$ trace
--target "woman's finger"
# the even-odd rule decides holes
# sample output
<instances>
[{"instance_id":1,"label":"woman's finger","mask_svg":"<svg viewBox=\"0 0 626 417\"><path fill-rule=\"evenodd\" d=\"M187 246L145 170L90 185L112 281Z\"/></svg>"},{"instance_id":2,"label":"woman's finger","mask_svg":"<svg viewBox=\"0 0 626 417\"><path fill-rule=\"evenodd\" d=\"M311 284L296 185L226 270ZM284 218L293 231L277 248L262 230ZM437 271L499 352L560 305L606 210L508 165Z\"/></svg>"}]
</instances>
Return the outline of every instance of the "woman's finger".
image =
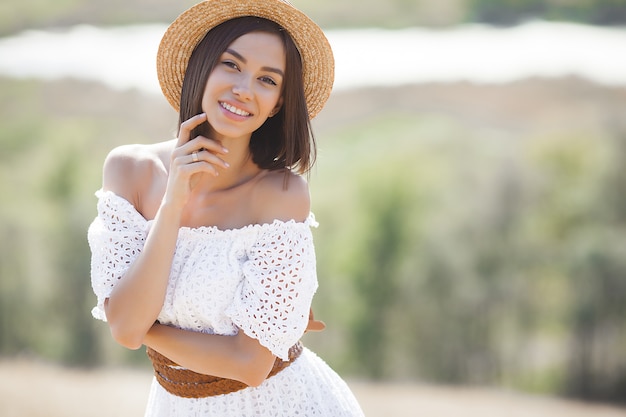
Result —
<instances>
[{"instance_id":1,"label":"woman's finger","mask_svg":"<svg viewBox=\"0 0 626 417\"><path fill-rule=\"evenodd\" d=\"M224 155L228 153L228 149L223 146L218 142L202 136L198 136L175 148L172 154L172 160L183 156L190 155L195 151L199 153L205 151L214 154L220 154Z\"/></svg>"},{"instance_id":2,"label":"woman's finger","mask_svg":"<svg viewBox=\"0 0 626 417\"><path fill-rule=\"evenodd\" d=\"M188 160L188 162L181 165L176 168L177 172L181 179L184 179L185 182L190 181L195 174L199 174L204 173L215 176L219 176L219 171L215 165L200 160L197 162L193 162L191 159L191 154L186 158L180 158ZM193 184L189 183L192 187L193 189Z\"/></svg>"},{"instance_id":3,"label":"woman's finger","mask_svg":"<svg viewBox=\"0 0 626 417\"><path fill-rule=\"evenodd\" d=\"M177 147L179 147L186 143L191 139L190 135L192 130L207 120L206 113L201 113L190 118L182 123L181 123L178 135Z\"/></svg>"},{"instance_id":4,"label":"woman's finger","mask_svg":"<svg viewBox=\"0 0 626 417\"><path fill-rule=\"evenodd\" d=\"M199 150L195 150L188 155L185 156L185 163L190 164L204 164L211 165L215 170L215 167L219 166L223 168L229 168L229 163L225 161L215 154L211 152L204 149Z\"/></svg>"},{"instance_id":5,"label":"woman's finger","mask_svg":"<svg viewBox=\"0 0 626 417\"><path fill-rule=\"evenodd\" d=\"M216 176L220 174L218 168L226 169L230 167L228 163L215 154L205 150L195 150L187 154L178 153L172 160L170 174L170 178L185 178L187 179L182 181L188 181L192 175L204 172Z\"/></svg>"},{"instance_id":6,"label":"woman's finger","mask_svg":"<svg viewBox=\"0 0 626 417\"><path fill-rule=\"evenodd\" d=\"M311 331L317 332L322 331L324 330L326 326L324 322L323 321L315 320L314 315L312 308L310 308L309 315L309 319L305 333Z\"/></svg>"}]
</instances>

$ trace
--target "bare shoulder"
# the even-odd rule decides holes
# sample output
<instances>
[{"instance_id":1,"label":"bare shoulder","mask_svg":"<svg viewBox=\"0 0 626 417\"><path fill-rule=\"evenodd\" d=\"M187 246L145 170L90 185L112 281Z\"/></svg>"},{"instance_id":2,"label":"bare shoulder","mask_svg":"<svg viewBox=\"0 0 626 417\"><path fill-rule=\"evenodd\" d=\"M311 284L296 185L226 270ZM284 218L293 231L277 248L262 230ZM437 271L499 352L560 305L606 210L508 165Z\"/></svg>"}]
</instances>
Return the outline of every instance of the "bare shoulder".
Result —
<instances>
[{"instance_id":1,"label":"bare shoulder","mask_svg":"<svg viewBox=\"0 0 626 417\"><path fill-rule=\"evenodd\" d=\"M103 169L103 189L112 191L131 202L135 207L139 208L142 194L151 188L163 169L164 160L163 156L168 142L163 142L156 144L144 145L140 144L124 145L114 148L106 157Z\"/></svg>"},{"instance_id":2,"label":"bare shoulder","mask_svg":"<svg viewBox=\"0 0 626 417\"><path fill-rule=\"evenodd\" d=\"M281 170L282 171L271 171L262 177L256 187L254 199L259 223L270 223L275 220L287 221L292 220L300 222L306 220L310 212L310 196L308 184L305 178L299 175Z\"/></svg>"}]
</instances>

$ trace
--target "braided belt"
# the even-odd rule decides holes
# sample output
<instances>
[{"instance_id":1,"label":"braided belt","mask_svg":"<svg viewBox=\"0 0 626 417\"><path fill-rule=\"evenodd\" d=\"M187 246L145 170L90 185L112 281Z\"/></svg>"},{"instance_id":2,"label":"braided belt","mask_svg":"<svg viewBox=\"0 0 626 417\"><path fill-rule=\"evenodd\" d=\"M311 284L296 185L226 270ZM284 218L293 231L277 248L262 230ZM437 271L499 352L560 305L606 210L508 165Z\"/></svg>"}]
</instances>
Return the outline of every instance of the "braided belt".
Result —
<instances>
[{"instance_id":1,"label":"braided belt","mask_svg":"<svg viewBox=\"0 0 626 417\"><path fill-rule=\"evenodd\" d=\"M226 394L236 392L248 387L247 385L242 382L230 379L197 373L187 369L181 368L174 362L151 348L147 347L146 351L152 363L157 381L165 390L174 395L187 398L201 398ZM276 358L274 365L267 378L270 378L289 366L294 361L299 357L303 349L301 342L298 342L289 349L289 361L283 361L279 358Z\"/></svg>"}]
</instances>

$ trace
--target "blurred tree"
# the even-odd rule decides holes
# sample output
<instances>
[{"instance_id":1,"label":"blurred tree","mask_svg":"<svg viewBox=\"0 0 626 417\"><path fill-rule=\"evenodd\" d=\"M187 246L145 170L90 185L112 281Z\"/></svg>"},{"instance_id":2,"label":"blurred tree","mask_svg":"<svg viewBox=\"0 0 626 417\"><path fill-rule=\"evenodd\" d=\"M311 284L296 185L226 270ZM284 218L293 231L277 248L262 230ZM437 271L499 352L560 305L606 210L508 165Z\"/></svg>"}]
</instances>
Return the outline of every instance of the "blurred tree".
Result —
<instances>
[{"instance_id":1,"label":"blurred tree","mask_svg":"<svg viewBox=\"0 0 626 417\"><path fill-rule=\"evenodd\" d=\"M78 182L84 169L80 162L80 150L66 148L60 157L54 173L49 176L46 186L48 200L53 203L56 220L50 239L57 243L54 247L54 264L56 280L52 298L49 302L50 319L56 323L56 329L63 333L60 359L65 363L77 365L94 365L100 363L102 359L99 349L96 323L89 313L93 304L93 295L90 284L90 252L87 244L85 226L90 221L89 212L80 209L86 204L80 200L84 198L79 191Z\"/></svg>"},{"instance_id":2,"label":"blurred tree","mask_svg":"<svg viewBox=\"0 0 626 417\"><path fill-rule=\"evenodd\" d=\"M554 20L567 20L580 22L584 22L597 25L623 25L626 20L626 0L596 0L592 1L586 0L582 0L570 2L564 2L557 0L549 0L547 12L545 17Z\"/></svg>"},{"instance_id":3,"label":"blurred tree","mask_svg":"<svg viewBox=\"0 0 626 417\"><path fill-rule=\"evenodd\" d=\"M468 14L470 21L477 21L500 25L513 25L527 20L538 19L575 21L599 25L616 25L623 24L626 20L626 0L597 0L593 1L581 0L564 1L560 0L469 0Z\"/></svg>"},{"instance_id":4,"label":"blurred tree","mask_svg":"<svg viewBox=\"0 0 626 417\"><path fill-rule=\"evenodd\" d=\"M611 140L606 164L599 178L599 184L589 194L585 227L571 237L566 263L576 290L571 315L571 342L569 350L568 384L565 388L568 394L578 398L626 402L626 358L614 347L623 345L626 341L626 304L623 299L626 294L626 247L623 240L626 235L626 166L623 162L626 158L626 135L622 134Z\"/></svg>"},{"instance_id":5,"label":"blurred tree","mask_svg":"<svg viewBox=\"0 0 626 417\"><path fill-rule=\"evenodd\" d=\"M476 21L499 25L512 25L531 19L564 20L603 25L623 25L626 21L626 0L440 0L436 1L422 0L391 0L383 2L376 0L344 0L340 2L331 0L298 0L293 3L326 28L367 27L389 27L393 28L414 26L443 27ZM4 0L0 5L0 34L5 36L22 30L73 26L79 24L89 24L103 26L169 22L180 13L197 2L196 0L183 0L174 2L165 0L112 0L105 2L82 0L61 0L53 2L41 0Z\"/></svg>"},{"instance_id":6,"label":"blurred tree","mask_svg":"<svg viewBox=\"0 0 626 417\"><path fill-rule=\"evenodd\" d=\"M0 225L0 354L9 355L14 355L21 352L25 347L29 346L31 339L29 335L27 324L21 315L15 314L30 306L28 287L25 280L20 278L25 276L26 267L25 258L21 253L24 247L23 236L20 232L19 227L12 221L7 221L7 217L2 215Z\"/></svg>"},{"instance_id":7,"label":"blurred tree","mask_svg":"<svg viewBox=\"0 0 626 417\"><path fill-rule=\"evenodd\" d=\"M470 20L474 21L490 23L500 25L512 25L526 20L539 18L544 15L547 9L546 0L470 0Z\"/></svg>"},{"instance_id":8,"label":"blurred tree","mask_svg":"<svg viewBox=\"0 0 626 417\"><path fill-rule=\"evenodd\" d=\"M488 108L488 90L515 91L508 87L472 87L466 111L459 107L444 115L441 108L452 105L450 97L468 91L469 86L421 86L371 91L371 112L362 117L352 116L336 130L326 130L320 143L320 168L313 185L315 209L322 227L316 230L320 286L317 315L331 324L318 338L321 355L344 370L374 378L420 379L431 382L487 384L594 399L624 400L626 375L626 251L623 238L626 234L626 138L622 114L623 91L573 81L538 84L541 96L555 84L558 95L567 94L554 114L544 99L537 118L544 123L522 129L494 127L491 119L482 120L477 108ZM89 317L94 298L89 287L89 252L84 234L95 213L93 192L99 185L102 159L118 143L154 141L169 131L171 110L133 93L113 93L87 85L42 84L0 80L2 123L0 127L0 237L0 355L11 357L23 353L74 364L144 361L143 352L128 352L112 343L105 325ZM369 107L361 91L340 104L356 114ZM514 126L524 125L529 115L518 110L519 95L514 94ZM412 113L396 108L401 96L418 102ZM419 96L439 89L445 94L418 100ZM580 105L568 94L579 93ZM332 115L344 121L344 114Z\"/></svg>"},{"instance_id":9,"label":"blurred tree","mask_svg":"<svg viewBox=\"0 0 626 417\"><path fill-rule=\"evenodd\" d=\"M367 220L363 226L362 239L355 241L360 261L356 264L352 274L361 307L351 330L353 337L353 350L356 361L361 364L361 372L374 379L389 377L387 361L396 349L389 339L389 328L394 326L389 313L397 306L397 297L401 289L398 284L398 275L408 248L406 232L410 221L410 207L405 180L376 177L363 180L359 207L367 214Z\"/></svg>"}]
</instances>

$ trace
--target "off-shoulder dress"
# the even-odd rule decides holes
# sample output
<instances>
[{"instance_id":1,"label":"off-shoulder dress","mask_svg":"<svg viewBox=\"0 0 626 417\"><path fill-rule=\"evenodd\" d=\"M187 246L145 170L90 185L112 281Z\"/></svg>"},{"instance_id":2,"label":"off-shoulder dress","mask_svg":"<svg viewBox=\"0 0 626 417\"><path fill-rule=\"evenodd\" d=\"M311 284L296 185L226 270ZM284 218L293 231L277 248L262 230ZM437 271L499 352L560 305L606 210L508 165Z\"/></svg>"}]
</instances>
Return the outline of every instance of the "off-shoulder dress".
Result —
<instances>
[{"instance_id":1,"label":"off-shoulder dress","mask_svg":"<svg viewBox=\"0 0 626 417\"><path fill-rule=\"evenodd\" d=\"M297 342L306 328L310 304L317 287L314 246L311 231L316 224L312 214L305 222L275 221L271 224L251 225L237 229L223 230L214 227L180 228L164 304L158 318L160 323L183 329L214 334L233 335L240 329L256 339L278 357L287 361L289 348ZM292 364L257 387L249 387L237 392L203 398L184 398L169 393L154 379L151 385L145 417L227 416L301 416L363 416L362 411L347 385L324 361L305 347L303 353ZM97 298L97 304L92 311L93 317L105 321L104 302L134 260L141 252L152 222L147 220L126 200L110 191L98 191L98 215L88 229L88 240L92 252L91 267L92 286Z\"/></svg>"}]
</instances>

